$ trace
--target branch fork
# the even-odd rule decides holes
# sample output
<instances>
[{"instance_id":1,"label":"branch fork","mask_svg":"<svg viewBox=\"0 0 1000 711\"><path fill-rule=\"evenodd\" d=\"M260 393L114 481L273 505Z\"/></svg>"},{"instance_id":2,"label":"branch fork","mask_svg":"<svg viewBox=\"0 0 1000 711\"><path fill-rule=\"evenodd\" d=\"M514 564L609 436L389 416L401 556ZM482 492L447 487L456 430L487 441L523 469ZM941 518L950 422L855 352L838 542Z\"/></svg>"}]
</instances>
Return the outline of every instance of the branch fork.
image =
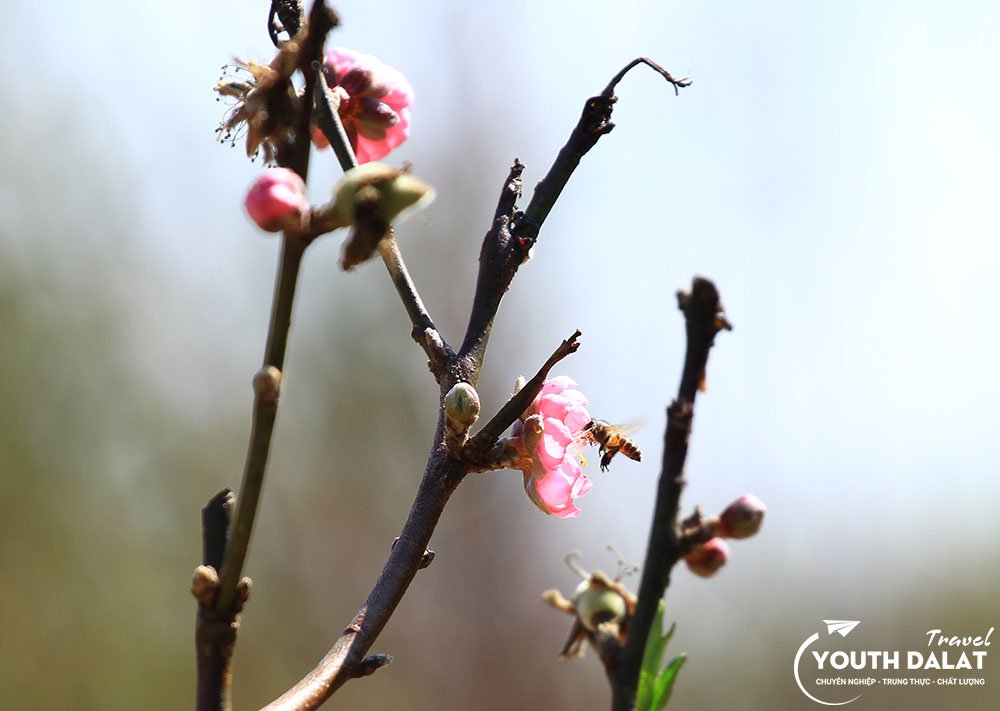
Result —
<instances>
[{"instance_id":1,"label":"branch fork","mask_svg":"<svg viewBox=\"0 0 1000 711\"><path fill-rule=\"evenodd\" d=\"M623 75L637 63L654 64L642 57L618 73L602 94L587 100L578 124L522 212L518 209L524 166L516 159L502 187L492 224L484 239L476 289L462 346L455 352L442 338L416 290L388 223L381 232L376 246L411 321L411 336L425 352L430 370L441 387L441 412L428 460L408 517L378 579L358 613L316 668L266 709L315 709L349 679L367 676L392 661L390 655L367 653L419 570L429 565L435 554L426 546L451 495L467 473L524 462L523 446L500 437L531 406L552 367L579 348L579 330L561 343L539 370L476 434L470 431L479 414L478 398L467 397L477 383L499 303L520 266L528 260L546 217L583 156L612 128L613 90ZM238 503L229 491L220 492L206 508L204 564L197 569L192 589L198 601L196 636L198 647L198 709L229 709L232 652L241 613L251 588L242 571L255 518L280 397L282 373L297 279L305 248L330 225L316 212L307 226L284 234L263 366L254 379L253 419L248 453ZM285 55L293 56L304 78L304 91L289 131L274 137L276 162L307 179L311 133L315 122L329 140L345 172L358 165L337 112L337 100L321 71L326 35L339 21L323 0L315 0L306 22L299 0L272 0L267 32ZM611 635L620 648L625 628L619 619L613 631L608 620L596 621L594 635ZM278 37L283 31L296 39L297 47ZM590 581L598 588L605 583L595 572ZM659 70L676 87L687 85ZM643 598L640 594L636 615L642 611Z\"/></svg>"}]
</instances>

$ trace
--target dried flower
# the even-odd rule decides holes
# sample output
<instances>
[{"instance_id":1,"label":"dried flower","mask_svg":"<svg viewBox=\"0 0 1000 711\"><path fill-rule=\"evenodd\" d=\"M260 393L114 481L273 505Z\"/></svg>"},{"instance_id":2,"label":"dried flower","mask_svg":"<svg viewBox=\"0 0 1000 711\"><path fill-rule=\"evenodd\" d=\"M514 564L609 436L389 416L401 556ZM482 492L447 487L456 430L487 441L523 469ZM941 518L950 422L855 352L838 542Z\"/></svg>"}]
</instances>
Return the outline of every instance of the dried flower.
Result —
<instances>
[{"instance_id":1,"label":"dried flower","mask_svg":"<svg viewBox=\"0 0 1000 711\"><path fill-rule=\"evenodd\" d=\"M637 598L621 581L622 576L638 570L630 566L620 567L618 575L612 580L600 570L595 570L588 574L577 563L578 551L567 555L566 560L571 569L583 578L570 600L566 600L557 589L550 589L543 593L543 600L553 607L574 617L575 621L561 655L564 659L577 659L583 656L584 650L583 642L588 641L597 648L603 645L599 637L610 636L617 637L619 644L624 645L628 637L630 622L636 608Z\"/></svg>"},{"instance_id":2,"label":"dried flower","mask_svg":"<svg viewBox=\"0 0 1000 711\"><path fill-rule=\"evenodd\" d=\"M562 518L577 517L581 511L575 506L575 499L587 493L593 483L584 475L572 446L591 419L587 407L589 403L574 381L565 375L545 381L536 399L526 412L522 432L522 440L531 459L531 468L524 470L524 485L526 493L535 505L545 513Z\"/></svg>"},{"instance_id":3,"label":"dried flower","mask_svg":"<svg viewBox=\"0 0 1000 711\"><path fill-rule=\"evenodd\" d=\"M298 174L288 168L271 168L266 170L259 176L246 195L244 203L247 212L253 221L264 230L272 232L299 228L309 208L305 184Z\"/></svg>"},{"instance_id":4,"label":"dried flower","mask_svg":"<svg viewBox=\"0 0 1000 711\"><path fill-rule=\"evenodd\" d=\"M388 237L391 224L403 211L428 204L434 197L434 189L403 171L380 163L366 163L348 171L335 189L334 203L319 219L331 226L352 226L351 233L345 245L341 263L343 269L348 270L372 257L382 239Z\"/></svg>"},{"instance_id":5,"label":"dried flower","mask_svg":"<svg viewBox=\"0 0 1000 711\"><path fill-rule=\"evenodd\" d=\"M331 91L339 101L337 110L359 164L379 160L405 141L410 131L410 110L414 97L412 88L401 73L372 56L341 47L336 47L328 51L324 63L324 74ZM318 130L313 133L313 140L318 148L327 148L329 144L323 133Z\"/></svg>"},{"instance_id":6,"label":"dried flower","mask_svg":"<svg viewBox=\"0 0 1000 711\"><path fill-rule=\"evenodd\" d=\"M294 123L301 110L302 98L290 79L298 67L300 49L307 30L303 30L299 35L285 43L268 66L251 60L246 62L237 59L223 69L232 68L238 77L221 78L215 89L219 95L236 99L237 103L227 114L218 130L221 140L230 140L234 143L245 134L247 155L252 158L262 148L265 163L274 163L279 146L294 139ZM244 79L239 72L250 75Z\"/></svg>"}]
</instances>

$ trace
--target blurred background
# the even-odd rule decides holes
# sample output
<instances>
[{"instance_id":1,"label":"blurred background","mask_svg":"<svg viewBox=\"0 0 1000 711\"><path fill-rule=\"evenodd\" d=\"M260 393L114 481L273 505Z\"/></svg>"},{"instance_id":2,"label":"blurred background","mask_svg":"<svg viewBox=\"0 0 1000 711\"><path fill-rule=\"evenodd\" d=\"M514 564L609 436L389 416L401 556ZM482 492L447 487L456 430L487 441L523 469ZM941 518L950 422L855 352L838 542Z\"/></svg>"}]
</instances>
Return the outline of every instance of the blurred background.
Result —
<instances>
[{"instance_id":1,"label":"blurred background","mask_svg":"<svg viewBox=\"0 0 1000 711\"><path fill-rule=\"evenodd\" d=\"M444 338L460 343L474 285L479 247L511 161L523 161L526 192L544 174L589 98L634 56L648 55L695 82L678 97L655 73L638 67L619 86L614 130L585 158L545 226L533 260L518 273L496 324L479 391L487 415L502 404L518 374L532 374L562 338L580 327L584 346L559 369L579 381L597 417L614 421L645 417L642 464L622 460L596 479L576 520L545 518L525 499L518 472L471 477L459 488L433 539L438 558L416 581L374 649L397 659L373 678L349 683L330 705L347 709L607 709L607 683L593 654L574 664L556 658L572 621L542 605L540 592L578 584L562 557L579 548L584 566L614 571L613 542L631 563L643 561L665 416L680 374L685 339L673 294L699 273L716 280L735 330L718 338L695 423L683 505L715 512L748 491L770 506L762 534L734 545L730 565L709 581L677 568L667 598L667 618L679 624L671 652L689 652L670 709L810 709L791 677L794 653L825 619L853 619L873 649L923 648L929 628L971 636L1000 623L998 375L1000 96L996 91L1000 6L987 2L762 2L722 7L696 2L617 3L612 10L583 10L575 3L372 3L344 0L334 42L375 54L407 75L417 94L412 138L389 158L437 187L438 201L400 228L400 245ZM177 709L193 705L193 601L187 589L200 555L200 508L220 487L238 487L249 427L250 379L261 360L278 245L244 218L240 200L261 166L213 137L225 110L212 93L221 65L235 56L268 60L267 2L14 2L0 30L0 509L0 707L7 709ZM347 275L336 268L341 239L333 235L307 255L291 336L282 409L247 573L255 582L235 656L235 706L254 709L280 694L320 658L366 596L408 511L435 427L437 391L382 267L375 262ZM872 690L853 706L859 709L996 709L1000 703L998 660L986 659L986 688ZM329 151L314 158L310 194L322 202L340 173Z\"/></svg>"}]
</instances>

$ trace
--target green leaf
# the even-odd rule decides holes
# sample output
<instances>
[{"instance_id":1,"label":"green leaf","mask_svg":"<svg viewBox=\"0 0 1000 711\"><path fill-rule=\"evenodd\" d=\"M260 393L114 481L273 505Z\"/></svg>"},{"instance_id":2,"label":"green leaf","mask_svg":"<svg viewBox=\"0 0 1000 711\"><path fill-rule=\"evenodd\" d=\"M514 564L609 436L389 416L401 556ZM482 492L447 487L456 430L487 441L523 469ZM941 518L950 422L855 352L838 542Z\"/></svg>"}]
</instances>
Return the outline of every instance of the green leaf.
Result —
<instances>
[{"instance_id":1,"label":"green leaf","mask_svg":"<svg viewBox=\"0 0 1000 711\"><path fill-rule=\"evenodd\" d=\"M687 658L687 654L684 653L673 659L659 675L655 681L652 693L652 707L650 711L662 711L666 706L671 696L673 688L677 675Z\"/></svg>"},{"instance_id":2,"label":"green leaf","mask_svg":"<svg viewBox=\"0 0 1000 711\"><path fill-rule=\"evenodd\" d=\"M669 699L672 690L674 678L682 665L686 655L675 658L661 673L660 669L665 651L676 629L676 624L672 625L666 633L662 633L665 604L661 599L650 628L639 675L636 702L636 711L660 711Z\"/></svg>"}]
</instances>

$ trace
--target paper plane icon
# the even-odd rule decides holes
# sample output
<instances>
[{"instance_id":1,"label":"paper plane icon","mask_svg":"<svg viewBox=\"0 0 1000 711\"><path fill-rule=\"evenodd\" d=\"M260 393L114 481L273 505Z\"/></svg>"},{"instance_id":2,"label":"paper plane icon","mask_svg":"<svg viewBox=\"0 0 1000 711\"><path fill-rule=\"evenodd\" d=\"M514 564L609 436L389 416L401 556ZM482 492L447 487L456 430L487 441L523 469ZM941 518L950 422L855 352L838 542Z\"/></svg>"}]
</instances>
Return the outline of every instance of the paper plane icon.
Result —
<instances>
[{"instance_id":1,"label":"paper plane icon","mask_svg":"<svg viewBox=\"0 0 1000 711\"><path fill-rule=\"evenodd\" d=\"M837 620L822 620L828 626L828 634L839 633L842 637L846 637L861 621Z\"/></svg>"}]
</instances>

